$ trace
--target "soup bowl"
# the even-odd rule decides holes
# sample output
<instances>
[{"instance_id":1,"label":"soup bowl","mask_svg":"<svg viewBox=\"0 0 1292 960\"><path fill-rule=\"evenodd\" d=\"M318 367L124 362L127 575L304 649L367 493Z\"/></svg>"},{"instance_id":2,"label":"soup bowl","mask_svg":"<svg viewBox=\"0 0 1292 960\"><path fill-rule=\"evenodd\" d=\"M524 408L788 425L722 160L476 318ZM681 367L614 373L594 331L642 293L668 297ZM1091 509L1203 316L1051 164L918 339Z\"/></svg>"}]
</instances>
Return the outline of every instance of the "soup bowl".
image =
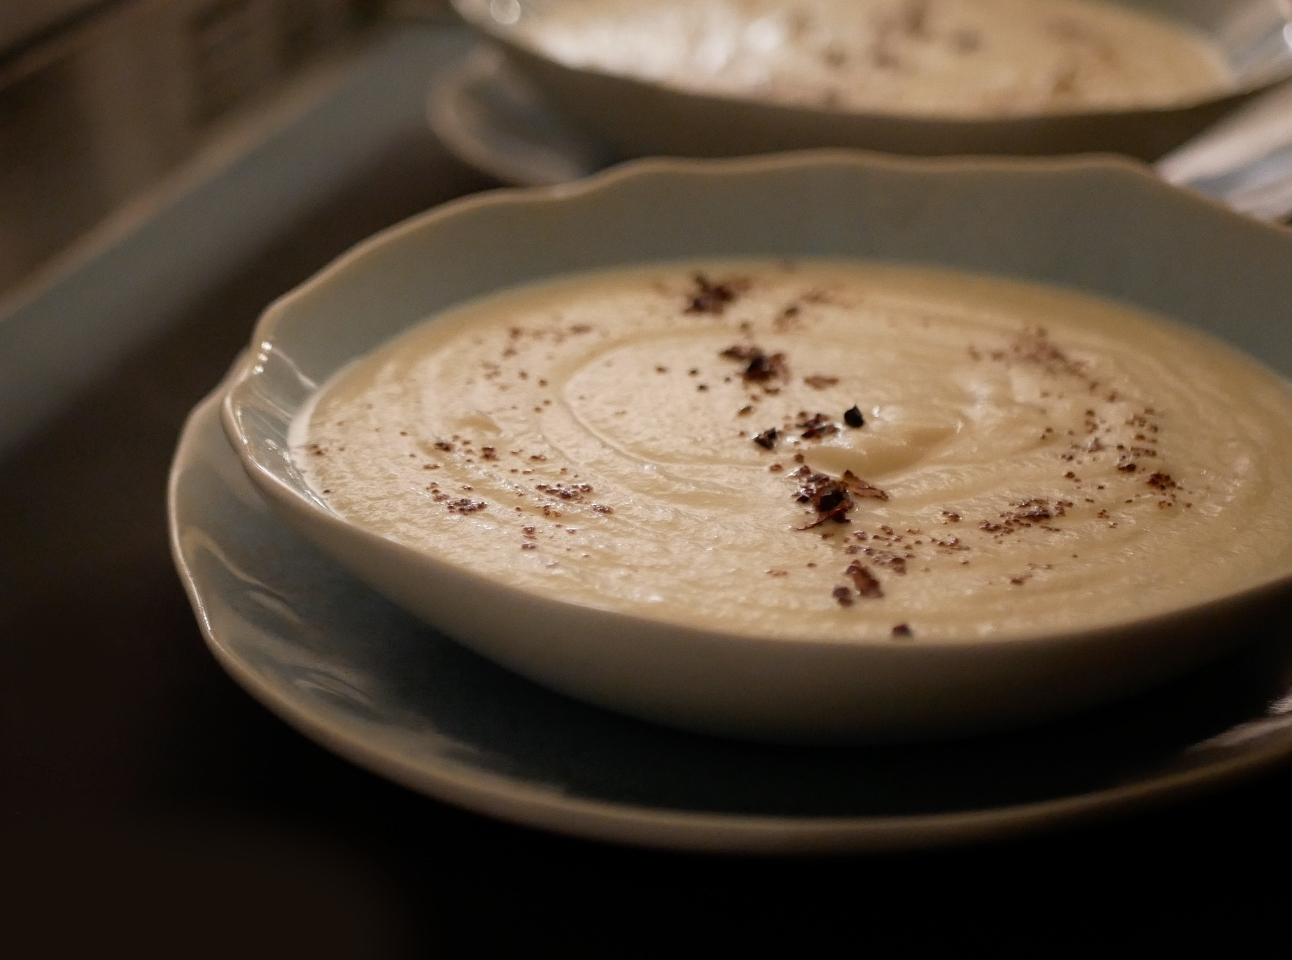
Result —
<instances>
[{"instance_id":1,"label":"soup bowl","mask_svg":"<svg viewBox=\"0 0 1292 960\"><path fill-rule=\"evenodd\" d=\"M813 151L741 160L635 161L573 184L481 194L445 205L369 239L265 311L222 406L226 432L252 480L284 518L369 585L480 654L556 691L649 720L715 734L766 740L904 740L966 735L1034 721L1094 705L1179 674L1286 620L1291 569L1270 569L1239 590L1178 609L1088 629L1041 629L1030 635L957 640L797 640L672 623L617 611L607 604L569 602L478 573L360 526L335 513L304 479L291 453L291 425L322 385L353 361L430 316L498 291L575 272L644 264L720 258L844 258L964 271L1094 294L1200 329L1262 360L1285 378L1292 373L1292 339L1286 335L1287 305L1292 302L1292 232L1246 219L1196 195L1167 186L1138 163L1118 159L909 160L845 151Z\"/></svg>"}]
</instances>

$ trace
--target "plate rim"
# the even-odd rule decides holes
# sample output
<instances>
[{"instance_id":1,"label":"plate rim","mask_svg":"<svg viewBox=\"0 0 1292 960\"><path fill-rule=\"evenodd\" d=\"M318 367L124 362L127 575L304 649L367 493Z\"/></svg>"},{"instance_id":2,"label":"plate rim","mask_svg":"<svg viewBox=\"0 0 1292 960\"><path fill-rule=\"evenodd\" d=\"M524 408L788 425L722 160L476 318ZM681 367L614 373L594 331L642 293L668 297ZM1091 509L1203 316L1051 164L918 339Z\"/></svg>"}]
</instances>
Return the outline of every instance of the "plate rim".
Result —
<instances>
[{"instance_id":1,"label":"plate rim","mask_svg":"<svg viewBox=\"0 0 1292 960\"><path fill-rule=\"evenodd\" d=\"M471 90L474 85L498 84L505 74L506 66L501 50L488 42L479 42L464 56L445 67L434 76L428 86L425 99L427 121L431 131L457 159L508 186L529 188L554 186L566 180L554 180L535 169L529 157L502 153L475 136L469 125L462 122L460 104L472 98ZM582 131L578 134L586 139L589 147L608 152L608 148ZM607 162L596 166L588 165L582 175L590 175L611 164L607 156ZM524 83L524 78L517 74L513 79ZM495 118L491 115L487 118L491 124ZM558 147L552 146L553 152L560 152Z\"/></svg>"},{"instance_id":2,"label":"plate rim","mask_svg":"<svg viewBox=\"0 0 1292 960\"><path fill-rule=\"evenodd\" d=\"M397 749L374 746L364 736L276 688L222 643L210 621L197 579L185 560L181 534L179 492L183 474L202 445L201 431L212 428L216 441L245 472L246 467L220 428L220 408L242 362L240 357L219 385L190 412L184 423L167 478L168 540L173 560L206 645L221 667L251 696L302 735L361 768L435 800L513 824L589 840L687 852L765 855L861 853L917 849L1026 835L1046 829L1149 808L1260 774L1292 755L1292 738L1275 738L1218 761L1116 787L1030 803L947 813L869 816L790 816L688 811L572 797L518 781L503 774L480 772L448 757L438 763L401 758Z\"/></svg>"}]
</instances>

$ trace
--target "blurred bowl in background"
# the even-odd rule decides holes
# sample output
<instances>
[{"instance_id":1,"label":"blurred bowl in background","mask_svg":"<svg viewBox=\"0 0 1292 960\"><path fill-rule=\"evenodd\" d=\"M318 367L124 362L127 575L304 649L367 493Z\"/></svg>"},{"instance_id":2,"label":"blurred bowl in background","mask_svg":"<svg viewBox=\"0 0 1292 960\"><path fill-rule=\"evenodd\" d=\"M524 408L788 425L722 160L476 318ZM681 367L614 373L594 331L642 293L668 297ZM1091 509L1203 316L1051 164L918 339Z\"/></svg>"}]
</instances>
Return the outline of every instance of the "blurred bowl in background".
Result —
<instances>
[{"instance_id":1,"label":"blurred bowl in background","mask_svg":"<svg viewBox=\"0 0 1292 960\"><path fill-rule=\"evenodd\" d=\"M1230 71L1234 82L1216 93L1167 105L1128 109L1082 108L1008 116L957 117L873 112L772 101L751 88L748 94L698 92L640 74L614 72L552 56L531 39L535 26L586 0L451 0L464 20L497 42L566 117L623 155L728 156L812 147L854 147L917 155L986 154L1048 155L1108 150L1153 161L1219 119L1249 96L1292 74L1292 10L1279 0L1120 0L1119 6L1172 19L1210 40Z\"/></svg>"}]
</instances>

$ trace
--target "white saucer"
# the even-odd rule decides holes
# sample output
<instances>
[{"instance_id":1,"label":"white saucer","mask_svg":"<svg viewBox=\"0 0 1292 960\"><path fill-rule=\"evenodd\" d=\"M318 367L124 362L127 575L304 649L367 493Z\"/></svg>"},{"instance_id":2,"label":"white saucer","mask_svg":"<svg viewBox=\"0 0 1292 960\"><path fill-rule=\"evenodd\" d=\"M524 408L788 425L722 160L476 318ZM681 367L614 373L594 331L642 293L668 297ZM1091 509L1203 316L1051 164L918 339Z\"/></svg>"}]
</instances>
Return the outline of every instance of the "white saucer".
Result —
<instances>
[{"instance_id":1,"label":"white saucer","mask_svg":"<svg viewBox=\"0 0 1292 960\"><path fill-rule=\"evenodd\" d=\"M546 186L581 178L610 164L615 159L609 149L582 133L546 104L531 82L510 67L500 50L484 44L441 73L432 84L427 99L427 115L432 130L448 150L465 163L511 186Z\"/></svg>"},{"instance_id":2,"label":"white saucer","mask_svg":"<svg viewBox=\"0 0 1292 960\"><path fill-rule=\"evenodd\" d=\"M800 749L743 744L675 732L578 704L489 664L377 596L287 528L256 493L220 429L218 390L193 412L183 433L169 480L169 521L174 558L212 653L241 685L305 735L369 770L444 801L506 820L595 839L674 848L772 853L906 848L1004 835L1159 802L1264 769L1292 754L1292 636L1264 640L1190 678L1118 706L1022 733L919 747Z\"/></svg>"}]
</instances>

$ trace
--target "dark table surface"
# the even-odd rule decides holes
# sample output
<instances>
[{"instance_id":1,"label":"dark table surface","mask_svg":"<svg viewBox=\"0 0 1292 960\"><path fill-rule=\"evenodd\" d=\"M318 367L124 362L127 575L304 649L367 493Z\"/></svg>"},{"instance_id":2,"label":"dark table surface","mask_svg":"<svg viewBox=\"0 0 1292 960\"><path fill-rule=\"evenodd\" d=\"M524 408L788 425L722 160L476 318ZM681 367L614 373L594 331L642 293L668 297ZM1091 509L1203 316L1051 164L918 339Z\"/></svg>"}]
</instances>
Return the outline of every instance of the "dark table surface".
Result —
<instances>
[{"instance_id":1,"label":"dark table surface","mask_svg":"<svg viewBox=\"0 0 1292 960\"><path fill-rule=\"evenodd\" d=\"M1106 945L1161 944L1168 937L1218 929L1234 946L1246 935L1280 928L1284 867L1292 853L1292 766L1155 810L1019 839L905 854L787 859L692 855L614 847L498 823L425 798L354 767L289 728L231 681L207 652L168 553L163 489L183 417L223 374L264 306L363 236L432 204L490 184L450 160L426 138L377 158L365 174L263 250L251 251L235 276L128 358L0 464L0 815L5 829L3 872L20 880L0 936L44 947L18 956L84 953L84 945L129 944L140 955L248 954L386 956L486 954L505 942L549 944L576 954L635 955L651 944L699 944L696 929L729 946L787 936L806 954L817 935L841 932L855 948L894 952L978 941L1010 952L1059 953L1086 936Z\"/></svg>"}]
</instances>

